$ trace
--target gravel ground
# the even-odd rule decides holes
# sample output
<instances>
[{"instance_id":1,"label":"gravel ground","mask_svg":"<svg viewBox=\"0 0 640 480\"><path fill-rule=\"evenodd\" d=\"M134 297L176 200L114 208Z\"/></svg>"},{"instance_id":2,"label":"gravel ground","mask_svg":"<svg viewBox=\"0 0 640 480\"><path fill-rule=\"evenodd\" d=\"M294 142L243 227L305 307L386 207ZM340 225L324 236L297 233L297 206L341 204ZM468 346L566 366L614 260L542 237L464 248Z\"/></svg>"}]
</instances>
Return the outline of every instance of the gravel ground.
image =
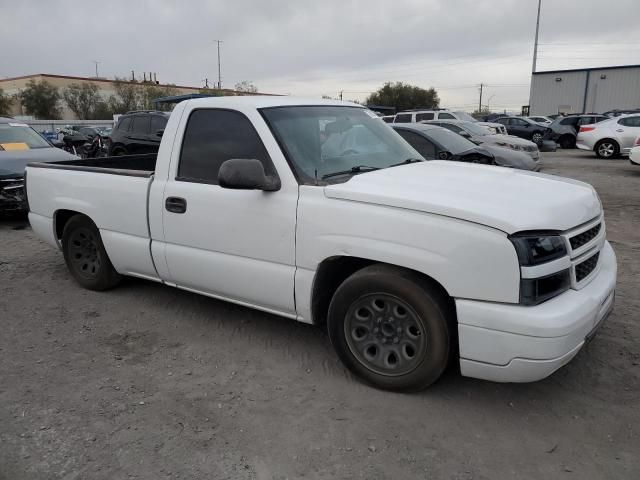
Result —
<instances>
[{"instance_id":1,"label":"gravel ground","mask_svg":"<svg viewBox=\"0 0 640 480\"><path fill-rule=\"evenodd\" d=\"M595 185L605 206L609 238L619 258L619 286L615 310L594 340L571 363L544 381L531 384L498 384L464 378L452 371L424 393L407 395L386 393L361 385L341 367L325 335L316 328L145 281L130 280L113 291L100 293L83 290L68 275L61 254L39 241L22 221L0 220L0 479L195 479L376 478L519 479L640 479L640 339L638 281L640 270L640 170L624 160L602 161L578 151L545 154L546 172L584 180Z\"/></svg>"}]
</instances>

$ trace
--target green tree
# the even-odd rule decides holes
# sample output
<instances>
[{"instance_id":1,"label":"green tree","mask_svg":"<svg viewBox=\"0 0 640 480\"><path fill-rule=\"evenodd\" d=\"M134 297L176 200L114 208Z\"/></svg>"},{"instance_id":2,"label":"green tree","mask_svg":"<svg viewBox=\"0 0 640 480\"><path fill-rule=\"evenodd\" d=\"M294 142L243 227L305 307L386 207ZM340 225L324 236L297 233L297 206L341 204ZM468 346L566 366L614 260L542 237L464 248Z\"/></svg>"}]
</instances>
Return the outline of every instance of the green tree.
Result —
<instances>
[{"instance_id":1,"label":"green tree","mask_svg":"<svg viewBox=\"0 0 640 480\"><path fill-rule=\"evenodd\" d=\"M91 119L96 108L100 100L99 90L98 86L92 83L85 83L81 84L73 83L63 92L63 97L70 110L76 115L78 119Z\"/></svg>"},{"instance_id":2,"label":"green tree","mask_svg":"<svg viewBox=\"0 0 640 480\"><path fill-rule=\"evenodd\" d=\"M152 100L159 98L169 96L177 95L178 91L174 85L168 85L162 86L151 83L142 83L140 89L140 104L143 109L152 109L155 107ZM168 110L171 106L167 104L160 104L159 108L162 110Z\"/></svg>"},{"instance_id":3,"label":"green tree","mask_svg":"<svg viewBox=\"0 0 640 480\"><path fill-rule=\"evenodd\" d=\"M395 107L398 111L410 109L421 108L430 109L439 107L440 100L436 91L434 88L425 89L416 86L405 84L401 82L387 82L378 90L370 95L366 100L366 104Z\"/></svg>"},{"instance_id":4,"label":"green tree","mask_svg":"<svg viewBox=\"0 0 640 480\"><path fill-rule=\"evenodd\" d=\"M115 80L113 84L115 92L116 93L109 98L109 108L116 113L124 113L128 111L140 109L141 99L139 84L137 82L115 77Z\"/></svg>"},{"instance_id":5,"label":"green tree","mask_svg":"<svg viewBox=\"0 0 640 480\"><path fill-rule=\"evenodd\" d=\"M12 99L9 95L4 94L4 90L0 87L0 115L8 115L11 113Z\"/></svg>"},{"instance_id":6,"label":"green tree","mask_svg":"<svg viewBox=\"0 0 640 480\"><path fill-rule=\"evenodd\" d=\"M235 84L235 90L239 92L248 93L257 93L258 89L252 82L247 80L242 81Z\"/></svg>"},{"instance_id":7,"label":"green tree","mask_svg":"<svg viewBox=\"0 0 640 480\"><path fill-rule=\"evenodd\" d=\"M113 114L116 113L112 108L112 102L100 100L96 104L94 109L91 114L90 119L93 120L110 120L113 118Z\"/></svg>"},{"instance_id":8,"label":"green tree","mask_svg":"<svg viewBox=\"0 0 640 480\"><path fill-rule=\"evenodd\" d=\"M45 80L38 82L32 79L27 84L24 90L21 91L19 95L20 100L25 109L27 114L32 115L39 119L58 119L60 116L59 102L61 98L58 88L52 85Z\"/></svg>"}]
</instances>

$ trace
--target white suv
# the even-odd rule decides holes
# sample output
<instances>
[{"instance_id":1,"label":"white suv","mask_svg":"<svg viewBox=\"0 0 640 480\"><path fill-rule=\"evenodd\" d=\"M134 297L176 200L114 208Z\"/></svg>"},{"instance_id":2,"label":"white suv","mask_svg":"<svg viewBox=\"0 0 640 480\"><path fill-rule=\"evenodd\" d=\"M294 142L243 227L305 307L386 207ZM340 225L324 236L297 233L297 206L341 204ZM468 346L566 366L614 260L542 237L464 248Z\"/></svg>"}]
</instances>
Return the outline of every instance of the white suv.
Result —
<instances>
[{"instance_id":1,"label":"white suv","mask_svg":"<svg viewBox=\"0 0 640 480\"><path fill-rule=\"evenodd\" d=\"M416 110L401 112L396 114L393 123L418 123L423 121L438 120L450 120L471 121L487 127L494 134L508 134L505 126L497 123L485 122L480 122L466 112L458 111L453 112L445 109L439 110Z\"/></svg>"}]
</instances>

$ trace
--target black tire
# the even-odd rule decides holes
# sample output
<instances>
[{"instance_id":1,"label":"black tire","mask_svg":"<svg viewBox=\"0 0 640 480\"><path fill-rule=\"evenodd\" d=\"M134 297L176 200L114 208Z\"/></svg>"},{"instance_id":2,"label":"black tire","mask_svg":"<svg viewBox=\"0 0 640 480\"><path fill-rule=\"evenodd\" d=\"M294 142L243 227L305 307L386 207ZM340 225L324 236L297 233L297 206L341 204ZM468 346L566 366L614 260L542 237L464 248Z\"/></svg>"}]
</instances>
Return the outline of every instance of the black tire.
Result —
<instances>
[{"instance_id":1,"label":"black tire","mask_svg":"<svg viewBox=\"0 0 640 480\"><path fill-rule=\"evenodd\" d=\"M114 156L124 156L128 154L126 150L124 148L120 147L115 147L117 148L113 149L112 154Z\"/></svg>"},{"instance_id":2,"label":"black tire","mask_svg":"<svg viewBox=\"0 0 640 480\"><path fill-rule=\"evenodd\" d=\"M609 159L614 158L618 156L620 152L620 147L618 143L614 140L610 139L604 139L597 142L594 148L594 151L597 157L601 159Z\"/></svg>"},{"instance_id":3,"label":"black tire","mask_svg":"<svg viewBox=\"0 0 640 480\"><path fill-rule=\"evenodd\" d=\"M327 323L329 336L338 355L347 368L365 382L382 389L396 391L415 391L425 388L437 380L446 368L453 349L450 328L456 323L446 295L414 272L386 265L372 265L353 274L342 283L335 293L330 304Z\"/></svg>"},{"instance_id":4,"label":"black tire","mask_svg":"<svg viewBox=\"0 0 640 480\"><path fill-rule=\"evenodd\" d=\"M571 149L575 148L575 146L576 138L571 135L564 135L559 138L559 143L562 149Z\"/></svg>"},{"instance_id":5,"label":"black tire","mask_svg":"<svg viewBox=\"0 0 640 480\"><path fill-rule=\"evenodd\" d=\"M116 271L109 259L101 239L99 231L93 222L87 217L83 215L75 215L67 223L64 228L62 238L62 247L65 261L70 272L76 281L82 286L87 289L100 291L112 288L118 284L122 278Z\"/></svg>"}]
</instances>

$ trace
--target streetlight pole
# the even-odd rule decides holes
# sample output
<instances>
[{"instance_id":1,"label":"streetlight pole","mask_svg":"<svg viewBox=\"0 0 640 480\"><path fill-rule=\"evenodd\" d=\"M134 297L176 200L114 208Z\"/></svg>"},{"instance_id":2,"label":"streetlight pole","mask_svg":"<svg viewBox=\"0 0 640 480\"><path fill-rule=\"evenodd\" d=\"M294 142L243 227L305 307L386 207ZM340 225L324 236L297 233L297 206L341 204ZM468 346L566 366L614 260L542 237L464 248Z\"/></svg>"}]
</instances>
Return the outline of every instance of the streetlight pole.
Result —
<instances>
[{"instance_id":1,"label":"streetlight pole","mask_svg":"<svg viewBox=\"0 0 640 480\"><path fill-rule=\"evenodd\" d=\"M95 61L95 60L91 62L95 64L95 77L97 78L99 77L98 70L98 64L102 62L98 61Z\"/></svg>"},{"instance_id":2,"label":"streetlight pole","mask_svg":"<svg viewBox=\"0 0 640 480\"><path fill-rule=\"evenodd\" d=\"M535 35L534 45L533 60L532 69L532 73L536 73L537 61L537 54L538 46L539 30L540 18L541 8L541 4L542 0L538 0L538 4L537 15Z\"/></svg>"}]
</instances>

